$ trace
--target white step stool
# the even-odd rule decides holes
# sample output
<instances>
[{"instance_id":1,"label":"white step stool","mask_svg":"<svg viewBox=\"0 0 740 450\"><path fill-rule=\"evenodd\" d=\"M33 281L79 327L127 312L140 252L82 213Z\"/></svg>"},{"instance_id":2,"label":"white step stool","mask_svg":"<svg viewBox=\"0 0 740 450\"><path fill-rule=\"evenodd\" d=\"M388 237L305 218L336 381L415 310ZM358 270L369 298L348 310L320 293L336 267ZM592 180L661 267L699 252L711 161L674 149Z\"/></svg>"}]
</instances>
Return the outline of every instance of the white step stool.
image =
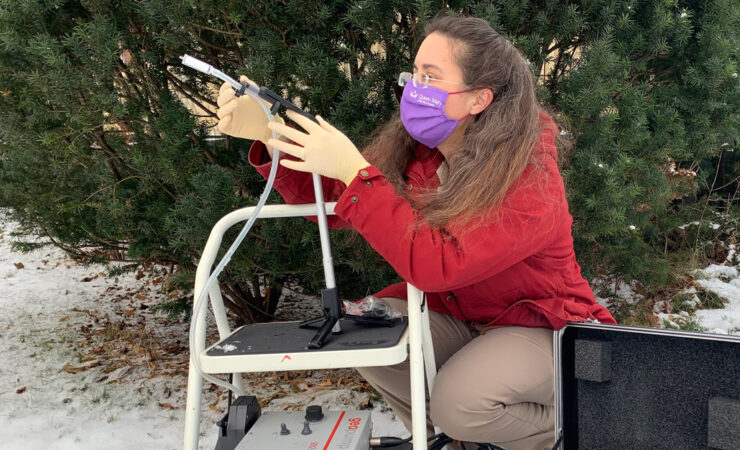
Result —
<instances>
[{"instance_id":1,"label":"white step stool","mask_svg":"<svg viewBox=\"0 0 740 450\"><path fill-rule=\"evenodd\" d=\"M206 309L191 318L195 323L195 348L191 348L191 356L197 357L204 373L234 373L234 385L243 390L239 374L251 372L365 367L397 364L409 357L411 390L413 450L426 449L426 410L424 384L424 364L426 363L427 382L431 392L436 372L429 325L428 309L422 305L423 292L408 284L408 322L391 328L381 327L360 328L349 321L340 321L342 330L347 330L347 334L331 335L322 349L310 350L303 348L315 331L297 328L297 322L256 324L230 330L219 286L216 282L208 292L221 342L205 349ZM256 208L250 207L235 211L223 217L213 228L199 263L195 281L194 298L198 298L208 279L224 234L230 227L249 218ZM185 425L184 450L197 450L198 444L203 378L197 373L191 360L189 368ZM317 215L317 204L300 205L266 205L260 210L259 218L300 217ZM326 214L334 214L335 203L326 203ZM275 337L276 332L285 337L288 332L297 334L289 339ZM422 355L422 348L427 350L425 359ZM271 335L276 339L259 339Z\"/></svg>"}]
</instances>

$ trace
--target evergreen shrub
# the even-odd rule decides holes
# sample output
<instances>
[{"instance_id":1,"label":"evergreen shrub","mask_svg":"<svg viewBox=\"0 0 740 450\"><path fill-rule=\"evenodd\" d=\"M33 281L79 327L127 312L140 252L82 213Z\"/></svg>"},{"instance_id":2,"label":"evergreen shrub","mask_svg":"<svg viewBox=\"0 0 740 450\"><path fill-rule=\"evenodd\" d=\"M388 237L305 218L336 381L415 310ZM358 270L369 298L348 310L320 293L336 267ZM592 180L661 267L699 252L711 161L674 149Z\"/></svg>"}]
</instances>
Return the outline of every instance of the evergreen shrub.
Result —
<instances>
[{"instance_id":1,"label":"evergreen shrub","mask_svg":"<svg viewBox=\"0 0 740 450\"><path fill-rule=\"evenodd\" d=\"M178 56L187 53L210 63L229 74L245 74L329 120L360 145L374 128L397 112L397 72L409 69L425 23L438 13L462 13L484 18L524 53L538 79L538 96L563 127L563 137L573 144L562 163L572 213L577 254L588 278L601 272L652 283L666 283L668 273L667 252L679 225L703 216L707 206L720 212L733 211L738 187L738 77L740 6L736 0L679 1L665 0L414 1L382 0L329 1L199 0L166 1L62 0L0 0L0 206L8 207L12 218L78 257L169 263L178 268L170 284L188 287L212 224L229 211L255 203L265 183L245 161L250 142L215 135L213 90L221 83L181 66ZM259 222L222 277L228 307L243 321L265 320L273 314L281 286L290 282L316 294L323 280L316 225L300 219ZM345 298L360 297L398 278L368 246L338 230L333 233L338 283ZM236 234L236 229L223 240L226 247Z\"/></svg>"}]
</instances>

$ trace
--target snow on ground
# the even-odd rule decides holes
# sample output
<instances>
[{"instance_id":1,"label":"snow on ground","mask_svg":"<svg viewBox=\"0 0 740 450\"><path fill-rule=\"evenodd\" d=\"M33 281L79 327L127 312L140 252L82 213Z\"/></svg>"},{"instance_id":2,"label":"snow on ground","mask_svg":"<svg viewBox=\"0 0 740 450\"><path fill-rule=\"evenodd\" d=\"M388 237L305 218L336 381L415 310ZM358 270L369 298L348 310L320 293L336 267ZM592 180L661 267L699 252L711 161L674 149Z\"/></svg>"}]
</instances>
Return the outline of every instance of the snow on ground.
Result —
<instances>
[{"instance_id":1,"label":"snow on ground","mask_svg":"<svg viewBox=\"0 0 740 450\"><path fill-rule=\"evenodd\" d=\"M162 273L130 273L113 278L106 276L106 267L79 265L58 249L47 247L25 254L10 251L11 232L17 227L0 216L0 353L0 446L4 449L176 449L182 446L186 386L188 325L151 310L165 295L160 287ZM318 371L296 374L259 374L246 378L246 390L268 404L263 410L299 410L312 403L322 404L325 409L355 408L372 402L369 394L356 389L358 376L348 368L343 371ZM215 422L223 416L227 397L206 382L202 407L200 448L214 448L217 430ZM373 415L375 435L408 436L402 424L382 405L375 404ZM344 386L346 382L355 385L354 390Z\"/></svg>"},{"instance_id":2,"label":"snow on ground","mask_svg":"<svg viewBox=\"0 0 740 450\"><path fill-rule=\"evenodd\" d=\"M695 314L702 326L710 332L740 334L740 281L737 266L729 265L719 265L713 264L703 270L696 272L697 282L704 289L717 295L722 298L727 300L727 307L720 309L697 310ZM731 254L726 264L732 264Z\"/></svg>"},{"instance_id":3,"label":"snow on ground","mask_svg":"<svg viewBox=\"0 0 740 450\"><path fill-rule=\"evenodd\" d=\"M698 280L698 283L708 291L712 292L723 298L727 299L728 303L726 307L722 309L712 309L698 310L694 313L698 319L700 324L710 332L719 333L727 333L740 334L740 279L734 278L729 283L716 278L705 280Z\"/></svg>"},{"instance_id":4,"label":"snow on ground","mask_svg":"<svg viewBox=\"0 0 740 450\"><path fill-rule=\"evenodd\" d=\"M10 234L17 226L3 219L0 211L0 356L0 446L4 449L176 449L182 447L187 365L187 323L170 319L152 308L166 296L160 286L164 267L109 278L105 266L81 266L51 246L25 254L10 251ZM247 392L257 396L265 410L299 410L310 404L322 404L325 409L355 408L378 401L358 387L358 376L353 370L311 371L291 375L287 372L248 375L245 385ZM728 300L723 309L695 311L694 316L700 326L711 332L740 334L740 278L733 248L724 265L713 265L694 274L698 286ZM215 447L217 428L215 424L223 415L226 399L221 391L206 383L202 408L200 449ZM376 403L373 411L374 435L407 436L405 428L384 405ZM633 303L638 295L630 284L604 287ZM306 307L305 299L292 298L282 308ZM675 315L658 313L659 318L673 321Z\"/></svg>"},{"instance_id":5,"label":"snow on ground","mask_svg":"<svg viewBox=\"0 0 740 450\"><path fill-rule=\"evenodd\" d=\"M740 334L740 263L737 259L734 245L730 245L727 258L721 265L712 264L704 269L692 271L695 285L681 292L687 294L691 299L687 300L687 304L694 307L701 303L696 294L698 288L717 295L724 301L725 307L718 309L697 309L692 314L685 311L665 313L666 303L663 299L654 304L654 312L658 323L665 327L666 322L674 328L685 328L687 324L693 324L692 329L697 328L709 333L724 334ZM594 291L597 302L608 308L612 308L614 302L623 302L628 305L634 305L644 300L644 296L637 292L638 282L627 283L623 281L619 282L602 278L594 278L590 283ZM602 298L599 293L605 293Z\"/></svg>"},{"instance_id":6,"label":"snow on ground","mask_svg":"<svg viewBox=\"0 0 740 450\"><path fill-rule=\"evenodd\" d=\"M740 264L736 261L734 246L732 246L731 251L722 265L713 264L702 270L696 270L693 274L697 285L707 291L717 295L726 302L724 307L719 309L699 309L694 311L693 315L697 325L707 332L721 334L740 334L740 280L738 268ZM675 326L680 324L681 319L693 318L688 314L679 315L659 312L658 317ZM696 302L696 288L688 288L685 293L693 296Z\"/></svg>"},{"instance_id":7,"label":"snow on ground","mask_svg":"<svg viewBox=\"0 0 740 450\"><path fill-rule=\"evenodd\" d=\"M629 304L633 304L643 299L643 296L635 291L636 281L630 284L623 282L619 282L615 280L606 281L603 279L597 278L589 282L595 294L595 298L599 304L605 307L610 308L612 299L616 298L626 302ZM608 292L611 295L608 297L600 297L598 293L602 291Z\"/></svg>"}]
</instances>

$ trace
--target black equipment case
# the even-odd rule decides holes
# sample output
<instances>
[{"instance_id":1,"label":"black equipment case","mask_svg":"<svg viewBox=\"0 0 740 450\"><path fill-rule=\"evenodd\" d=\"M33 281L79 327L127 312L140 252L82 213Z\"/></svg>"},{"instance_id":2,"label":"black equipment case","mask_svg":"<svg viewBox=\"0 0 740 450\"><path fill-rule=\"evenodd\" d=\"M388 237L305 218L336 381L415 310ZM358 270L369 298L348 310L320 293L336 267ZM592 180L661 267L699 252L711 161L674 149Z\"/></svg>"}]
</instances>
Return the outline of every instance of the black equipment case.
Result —
<instances>
[{"instance_id":1,"label":"black equipment case","mask_svg":"<svg viewBox=\"0 0 740 450\"><path fill-rule=\"evenodd\" d=\"M591 323L570 324L554 335L556 427L560 440L557 450L658 449L703 449L740 450L740 336Z\"/></svg>"}]
</instances>

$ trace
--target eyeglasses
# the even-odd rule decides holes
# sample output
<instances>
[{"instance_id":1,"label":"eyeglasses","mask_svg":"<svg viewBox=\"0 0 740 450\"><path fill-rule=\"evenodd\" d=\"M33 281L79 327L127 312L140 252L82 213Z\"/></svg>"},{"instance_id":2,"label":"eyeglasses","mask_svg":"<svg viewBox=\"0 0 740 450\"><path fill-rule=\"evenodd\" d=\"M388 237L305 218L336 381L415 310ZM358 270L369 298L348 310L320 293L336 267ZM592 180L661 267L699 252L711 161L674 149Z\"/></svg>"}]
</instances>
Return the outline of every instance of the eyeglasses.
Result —
<instances>
[{"instance_id":1,"label":"eyeglasses","mask_svg":"<svg viewBox=\"0 0 740 450\"><path fill-rule=\"evenodd\" d=\"M411 80L414 87L420 87L424 88L428 87L430 81L449 83L449 84L464 85L464 83L443 80L431 77L427 74L423 74L406 72L400 72L398 80L398 85L403 87Z\"/></svg>"}]
</instances>

